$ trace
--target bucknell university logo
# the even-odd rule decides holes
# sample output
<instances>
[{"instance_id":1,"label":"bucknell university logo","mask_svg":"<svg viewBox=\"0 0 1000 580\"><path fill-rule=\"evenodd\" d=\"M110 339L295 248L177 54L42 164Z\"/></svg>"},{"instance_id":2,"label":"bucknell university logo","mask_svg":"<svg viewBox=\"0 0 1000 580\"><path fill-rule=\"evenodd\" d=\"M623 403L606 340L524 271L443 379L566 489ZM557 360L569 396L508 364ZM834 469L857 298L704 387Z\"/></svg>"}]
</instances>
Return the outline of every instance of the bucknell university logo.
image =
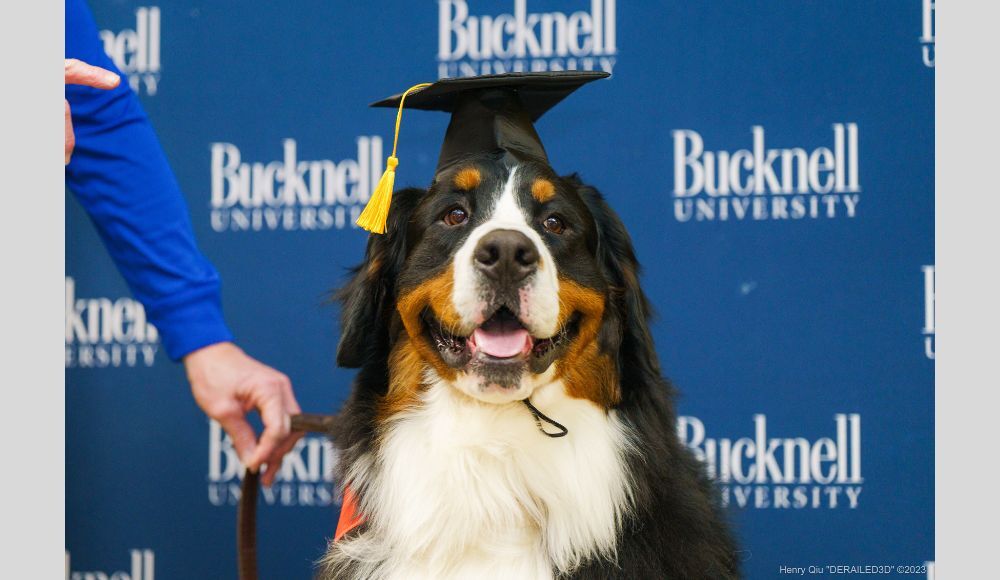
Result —
<instances>
[{"instance_id":1,"label":"bucknell university logo","mask_svg":"<svg viewBox=\"0 0 1000 580\"><path fill-rule=\"evenodd\" d=\"M266 505L322 507L340 503L339 497L333 492L333 475L337 454L329 438L311 434L298 441L291 451L285 456L274 484L271 488L261 488L262 496ZM211 420L209 430L208 497L210 503L215 506L236 505L241 497L241 483L245 470L229 436L225 433L218 422Z\"/></svg>"},{"instance_id":2,"label":"bucknell university logo","mask_svg":"<svg viewBox=\"0 0 1000 580\"><path fill-rule=\"evenodd\" d=\"M77 298L74 277L65 277L65 368L89 368L153 366L159 346L158 333L155 327L147 322L144 308L139 302L127 297L121 297L113 300L107 297L93 298Z\"/></svg>"},{"instance_id":3,"label":"bucknell university logo","mask_svg":"<svg viewBox=\"0 0 1000 580\"><path fill-rule=\"evenodd\" d=\"M438 0L439 22L438 77L442 78L518 72L533 72L575 70L602 70L612 74L615 63L616 43L615 0L591 0L587 10L579 10L571 13L557 12L529 12L528 0L513 0L513 12L488 15L470 15L469 4L466 0Z\"/></svg>"},{"instance_id":4,"label":"bucknell university logo","mask_svg":"<svg viewBox=\"0 0 1000 580\"><path fill-rule=\"evenodd\" d=\"M324 230L357 227L355 223L383 171L382 138L377 136L362 136L357 138L357 158L335 162L331 160L298 161L298 145L294 139L285 139L282 144L282 159L276 161L247 163L242 161L240 149L232 143L211 143L211 227L215 232L277 230Z\"/></svg>"},{"instance_id":5,"label":"bucknell university logo","mask_svg":"<svg viewBox=\"0 0 1000 580\"><path fill-rule=\"evenodd\" d=\"M724 505L734 504L741 508L774 509L857 508L862 490L861 459L861 415L853 414L834 414L835 436L810 440L804 437L769 437L766 414L753 415L754 434L736 439L707 437L704 423L696 417L682 416L677 419L678 436L706 466L708 473L718 484Z\"/></svg>"},{"instance_id":6,"label":"bucknell university logo","mask_svg":"<svg viewBox=\"0 0 1000 580\"><path fill-rule=\"evenodd\" d=\"M832 128L832 146L777 148L766 148L764 126L751 127L752 143L750 148L733 151L708 151L701 133L691 130L676 130L672 132L674 148L674 217L678 222L699 221L788 220L855 217L860 199L858 156L858 126L854 123L833 123Z\"/></svg>"},{"instance_id":7,"label":"bucknell university logo","mask_svg":"<svg viewBox=\"0 0 1000 580\"><path fill-rule=\"evenodd\" d=\"M127 75L131 88L137 93L152 96L157 94L160 78L160 9L156 7L140 7L136 9L136 24L134 29L126 29L116 33L110 30L101 30L100 35L106 53L120 70Z\"/></svg>"}]
</instances>

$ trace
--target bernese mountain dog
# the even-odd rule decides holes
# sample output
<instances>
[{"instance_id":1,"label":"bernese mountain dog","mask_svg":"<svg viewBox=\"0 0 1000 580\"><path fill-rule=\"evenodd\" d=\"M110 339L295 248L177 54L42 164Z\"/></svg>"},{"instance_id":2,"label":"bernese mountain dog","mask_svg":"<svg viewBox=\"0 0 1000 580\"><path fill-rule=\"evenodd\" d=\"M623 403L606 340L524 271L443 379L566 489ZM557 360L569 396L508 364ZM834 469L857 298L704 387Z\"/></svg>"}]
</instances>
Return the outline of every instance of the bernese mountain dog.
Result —
<instances>
[{"instance_id":1,"label":"bernese mountain dog","mask_svg":"<svg viewBox=\"0 0 1000 580\"><path fill-rule=\"evenodd\" d=\"M330 545L320 564L319 577L331 579L727 579L739 577L735 545L713 487L702 466L676 436L672 385L662 376L650 330L651 307L639 283L640 268L627 229L599 192L573 175L561 178L545 163L483 151L442 170L428 189L404 189L394 194L385 235L370 235L364 259L340 293L342 332L337 354L338 365L361 369L332 437L340 452L339 477L359 523Z\"/></svg>"},{"instance_id":2,"label":"bernese mountain dog","mask_svg":"<svg viewBox=\"0 0 1000 580\"><path fill-rule=\"evenodd\" d=\"M391 193L396 151L358 224L372 231L363 261L340 293L342 332L336 362L361 370L332 436L340 452L339 473L345 500L338 533L321 562L321 577L343 579L730 579L739 574L734 543L703 467L677 437L671 387L661 374L649 328L651 307L639 284L639 265L626 228L598 191L573 175L562 178L552 169L533 122L581 85L609 76L603 72L561 71L446 79L419 85L374 105L397 108L396 137L403 107L450 112L452 116L431 187Z\"/></svg>"}]
</instances>

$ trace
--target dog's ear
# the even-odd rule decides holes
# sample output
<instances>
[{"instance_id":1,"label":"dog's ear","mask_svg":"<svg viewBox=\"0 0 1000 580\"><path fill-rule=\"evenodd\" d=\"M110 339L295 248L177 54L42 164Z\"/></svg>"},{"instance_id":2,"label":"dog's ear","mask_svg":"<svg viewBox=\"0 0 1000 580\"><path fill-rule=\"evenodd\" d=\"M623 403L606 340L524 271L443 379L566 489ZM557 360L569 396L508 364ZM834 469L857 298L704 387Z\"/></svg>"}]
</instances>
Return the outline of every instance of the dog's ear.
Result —
<instances>
[{"instance_id":1,"label":"dog's ear","mask_svg":"<svg viewBox=\"0 0 1000 580\"><path fill-rule=\"evenodd\" d=\"M583 184L573 175L579 192L594 218L598 235L597 256L610 287L606 312L599 339L604 351L618 353L619 374L637 371L659 375L659 365L648 324L654 312L638 281L641 271L630 236L622 221L595 188Z\"/></svg>"},{"instance_id":2,"label":"dog's ear","mask_svg":"<svg viewBox=\"0 0 1000 580\"><path fill-rule=\"evenodd\" d=\"M406 253L407 226L410 214L425 191L411 188L395 192L388 217L386 233L369 235L364 262L352 269L350 282L336 292L335 297L341 304L341 337L337 349L337 364L342 367L357 368L389 350L389 327L395 308L395 279L402 266Z\"/></svg>"}]
</instances>

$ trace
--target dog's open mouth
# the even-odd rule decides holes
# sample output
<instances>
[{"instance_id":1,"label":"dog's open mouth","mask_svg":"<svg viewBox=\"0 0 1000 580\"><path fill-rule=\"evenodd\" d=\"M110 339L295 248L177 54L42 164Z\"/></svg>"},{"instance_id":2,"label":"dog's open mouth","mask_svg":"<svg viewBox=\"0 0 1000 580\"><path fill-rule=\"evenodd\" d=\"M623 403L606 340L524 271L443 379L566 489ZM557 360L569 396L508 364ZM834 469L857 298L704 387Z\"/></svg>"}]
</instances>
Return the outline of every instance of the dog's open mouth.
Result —
<instances>
[{"instance_id":1,"label":"dog's open mouth","mask_svg":"<svg viewBox=\"0 0 1000 580\"><path fill-rule=\"evenodd\" d=\"M507 359L531 352L533 348L534 342L528 331L512 313L507 308L501 308L470 335L465 341L473 354L479 353L497 359Z\"/></svg>"},{"instance_id":2,"label":"dog's open mouth","mask_svg":"<svg viewBox=\"0 0 1000 580\"><path fill-rule=\"evenodd\" d=\"M437 350L448 365L454 368L463 369L471 366L484 367L505 367L526 365L532 373L543 373L558 356L576 333L579 315L574 315L555 335L548 337L535 337L507 307L500 307L482 324L466 337L449 332L433 315L429 308L423 312L423 321L428 340Z\"/></svg>"}]
</instances>

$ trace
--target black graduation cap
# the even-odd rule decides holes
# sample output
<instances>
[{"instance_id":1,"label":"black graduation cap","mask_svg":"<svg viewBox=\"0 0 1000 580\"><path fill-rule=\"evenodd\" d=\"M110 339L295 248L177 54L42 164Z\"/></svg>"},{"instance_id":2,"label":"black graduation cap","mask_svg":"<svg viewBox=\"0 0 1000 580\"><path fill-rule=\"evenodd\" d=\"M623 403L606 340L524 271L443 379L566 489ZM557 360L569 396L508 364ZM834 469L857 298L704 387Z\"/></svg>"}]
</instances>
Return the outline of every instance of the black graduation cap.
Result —
<instances>
[{"instance_id":1,"label":"black graduation cap","mask_svg":"<svg viewBox=\"0 0 1000 580\"><path fill-rule=\"evenodd\" d=\"M597 71L553 71L555 72L514 73L443 79L433 83L417 85L405 92L374 103L372 107L397 107L396 139L403 108L451 112L451 120L444 138L435 174L470 155L501 150L519 160L531 159L548 163L544 148L533 125L543 114L581 86L592 81L609 77L608 73ZM387 169L357 222L359 226L375 233L384 233L397 161L395 154L396 144L394 139L393 152L387 161Z\"/></svg>"}]
</instances>

